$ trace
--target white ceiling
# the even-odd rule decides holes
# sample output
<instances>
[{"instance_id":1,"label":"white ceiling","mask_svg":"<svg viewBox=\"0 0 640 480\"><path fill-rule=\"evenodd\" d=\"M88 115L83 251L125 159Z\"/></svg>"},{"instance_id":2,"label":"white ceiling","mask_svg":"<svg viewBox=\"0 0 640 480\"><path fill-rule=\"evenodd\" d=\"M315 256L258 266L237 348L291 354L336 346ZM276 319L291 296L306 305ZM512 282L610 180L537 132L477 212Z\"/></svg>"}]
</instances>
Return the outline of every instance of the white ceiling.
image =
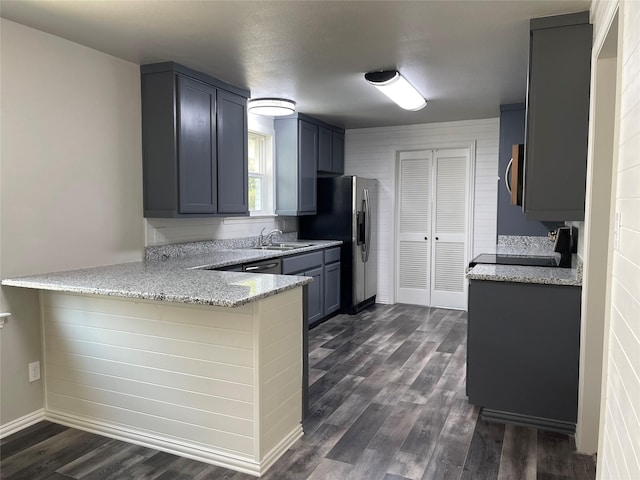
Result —
<instances>
[{"instance_id":1,"label":"white ceiling","mask_svg":"<svg viewBox=\"0 0 640 480\"><path fill-rule=\"evenodd\" d=\"M347 128L410 124L494 117L499 116L499 104L525 101L528 46L528 22L530 18L589 10L590 0L364 1L287 1L93 0L58 1L0 0L0 16L76 42L137 64L172 60L251 91L253 97L282 97L296 100L299 111ZM366 71L397 68L429 101L427 107L418 112L403 111L363 80Z\"/></svg>"}]
</instances>

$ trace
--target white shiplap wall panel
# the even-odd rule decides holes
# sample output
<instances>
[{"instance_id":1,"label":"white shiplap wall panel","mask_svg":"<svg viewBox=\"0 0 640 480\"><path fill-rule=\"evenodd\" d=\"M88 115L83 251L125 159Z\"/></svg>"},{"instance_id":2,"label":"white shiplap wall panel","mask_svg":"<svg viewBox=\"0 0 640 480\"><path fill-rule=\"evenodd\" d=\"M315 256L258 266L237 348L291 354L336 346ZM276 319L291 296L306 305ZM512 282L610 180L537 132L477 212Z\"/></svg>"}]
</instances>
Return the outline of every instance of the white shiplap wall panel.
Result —
<instances>
[{"instance_id":1,"label":"white shiplap wall panel","mask_svg":"<svg viewBox=\"0 0 640 480\"><path fill-rule=\"evenodd\" d=\"M605 346L606 362L603 416L597 475L601 479L640 478L640 280L640 168L640 2L625 0L619 2L619 19L623 37L619 44L621 60L618 169L614 174L617 186L616 190L615 209L620 216L619 241L613 251L611 306L609 331L604 333L609 342ZM601 39L606 33L617 2L594 1L591 10L595 39Z\"/></svg>"},{"instance_id":2,"label":"white shiplap wall panel","mask_svg":"<svg viewBox=\"0 0 640 480\"><path fill-rule=\"evenodd\" d=\"M118 354L118 361L106 359L104 355L96 355L89 344L86 354L82 355L66 352L56 351L49 343L50 347L47 352L47 369L66 370L72 368L100 375L107 375L121 378L123 369L127 373L127 377L133 380L150 383L160 386L166 386L244 402L251 402L253 397L253 387L250 382L252 370L245 367L234 369L227 365L221 365L217 371L211 363L206 364L202 373L211 376L197 375L194 370L189 374L176 371L176 366L169 361L164 368L158 368L157 359L149 360L136 355L133 351L130 359ZM133 365L132 361L141 361Z\"/></svg>"},{"instance_id":3,"label":"white shiplap wall panel","mask_svg":"<svg viewBox=\"0 0 640 480\"><path fill-rule=\"evenodd\" d=\"M127 408L121 408L99 402L94 402L81 398L52 392L47 394L47 409L55 414L69 412L70 417L90 421L98 420L115 428L121 427L124 431L133 429L137 432L146 433L150 436L155 436L160 432L164 432L162 436L178 443L184 442L188 437L188 443L206 450L214 449L219 452L249 459L253 458L253 437L213 430L200 425L187 424L180 420L134 411Z\"/></svg>"},{"instance_id":4,"label":"white shiplap wall panel","mask_svg":"<svg viewBox=\"0 0 640 480\"><path fill-rule=\"evenodd\" d=\"M126 365L140 366L151 369L159 369L166 371L200 376L205 378L218 379L222 381L234 381L246 385L251 385L252 379L252 368L241 365L234 365L228 361L223 363L212 362L205 360L190 358L180 355L172 355L160 352L152 352L139 349L85 341L66 337L59 337L51 334L46 346L49 351L71 361L71 354L75 354L74 358L78 361L88 358L119 362Z\"/></svg>"},{"instance_id":5,"label":"white shiplap wall panel","mask_svg":"<svg viewBox=\"0 0 640 480\"><path fill-rule=\"evenodd\" d=\"M48 319L47 332L55 341L55 345L63 348L66 341L100 345L114 350L133 349L141 352L150 353L161 351L166 355L206 362L228 363L244 367L253 367L253 359L250 350L208 343L204 337L202 342L189 342L148 335L134 334L116 331L105 331L104 326L96 328L56 322L54 318L61 313L54 311Z\"/></svg>"},{"instance_id":6,"label":"white shiplap wall panel","mask_svg":"<svg viewBox=\"0 0 640 480\"><path fill-rule=\"evenodd\" d=\"M263 458L276 447L279 441L298 424L302 413L300 400L302 380L302 316L302 302L293 295L287 295L286 302L279 301L278 297L270 297L261 303L261 321L258 326L260 342L258 363L261 367L258 380L260 400L260 418L261 430L259 448L259 457Z\"/></svg>"},{"instance_id":7,"label":"white shiplap wall panel","mask_svg":"<svg viewBox=\"0 0 640 480\"><path fill-rule=\"evenodd\" d=\"M129 395L142 395L160 399L169 404L179 405L208 412L249 420L253 420L253 405L251 401L240 402L235 399L204 393L195 389L188 383L181 388L174 385L165 385L154 383L148 379L131 379L128 370L123 368L117 375L105 375L88 370L68 368L68 365L58 365L48 361L48 368L49 382L66 382L106 390L110 389L116 381L120 386L122 392Z\"/></svg>"},{"instance_id":8,"label":"white shiplap wall panel","mask_svg":"<svg viewBox=\"0 0 640 480\"><path fill-rule=\"evenodd\" d=\"M497 226L497 193L499 126L499 118L479 120L348 130L346 134L346 150L345 173L379 179L377 223L378 249L373 252L377 260L378 284L377 301L381 303L391 303L395 301L394 284L394 252L396 197L396 164L395 151L425 148L442 148L465 147L475 142L474 214L472 255L495 251Z\"/></svg>"},{"instance_id":9,"label":"white shiplap wall panel","mask_svg":"<svg viewBox=\"0 0 640 480\"><path fill-rule=\"evenodd\" d=\"M254 473L262 472L301 435L302 329L302 289L295 289L237 308L223 308L49 292L40 293L44 331L46 411L52 418L81 428L99 424L101 433L144 443L151 438L157 448L186 453L200 459Z\"/></svg>"}]
</instances>

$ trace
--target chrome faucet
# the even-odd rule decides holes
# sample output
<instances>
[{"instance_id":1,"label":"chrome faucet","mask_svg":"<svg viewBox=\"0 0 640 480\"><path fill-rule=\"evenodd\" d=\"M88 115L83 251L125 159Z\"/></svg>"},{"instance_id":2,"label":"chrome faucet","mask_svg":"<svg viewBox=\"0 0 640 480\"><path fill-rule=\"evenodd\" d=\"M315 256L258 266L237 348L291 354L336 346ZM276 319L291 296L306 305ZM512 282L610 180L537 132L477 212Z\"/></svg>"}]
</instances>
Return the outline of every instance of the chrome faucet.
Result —
<instances>
[{"instance_id":1,"label":"chrome faucet","mask_svg":"<svg viewBox=\"0 0 640 480\"><path fill-rule=\"evenodd\" d=\"M271 245L273 244L273 235L278 234L282 236L283 232L282 231L278 229L274 229L269 232L265 237L263 233L266 227L261 230L261 232L259 238L260 246Z\"/></svg>"}]
</instances>

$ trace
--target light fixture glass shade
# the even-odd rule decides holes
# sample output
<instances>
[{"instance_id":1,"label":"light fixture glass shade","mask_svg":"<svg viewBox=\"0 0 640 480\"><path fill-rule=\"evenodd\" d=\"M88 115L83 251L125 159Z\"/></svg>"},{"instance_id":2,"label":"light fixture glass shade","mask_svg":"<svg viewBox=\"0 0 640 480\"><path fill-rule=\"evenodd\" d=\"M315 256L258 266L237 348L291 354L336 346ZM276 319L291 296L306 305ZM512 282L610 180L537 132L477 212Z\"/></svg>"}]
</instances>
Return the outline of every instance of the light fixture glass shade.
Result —
<instances>
[{"instance_id":1,"label":"light fixture glass shade","mask_svg":"<svg viewBox=\"0 0 640 480\"><path fill-rule=\"evenodd\" d=\"M372 72L365 74L365 79L398 105L405 110L417 111L425 107L427 102L423 96L397 71L381 71L379 72Z\"/></svg>"},{"instance_id":2,"label":"light fixture glass shade","mask_svg":"<svg viewBox=\"0 0 640 480\"><path fill-rule=\"evenodd\" d=\"M266 116L283 116L295 113L295 102L290 100L275 98L260 98L258 99L250 99L247 104L248 110L251 113Z\"/></svg>"}]
</instances>

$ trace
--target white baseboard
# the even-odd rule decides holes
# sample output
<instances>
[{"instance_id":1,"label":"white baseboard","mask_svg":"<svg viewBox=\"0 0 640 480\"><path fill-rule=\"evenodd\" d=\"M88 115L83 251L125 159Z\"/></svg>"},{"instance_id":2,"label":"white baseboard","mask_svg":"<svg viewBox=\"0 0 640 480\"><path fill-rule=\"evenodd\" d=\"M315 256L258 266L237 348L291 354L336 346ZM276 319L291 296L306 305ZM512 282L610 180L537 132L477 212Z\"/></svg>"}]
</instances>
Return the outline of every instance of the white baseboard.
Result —
<instances>
[{"instance_id":1,"label":"white baseboard","mask_svg":"<svg viewBox=\"0 0 640 480\"><path fill-rule=\"evenodd\" d=\"M299 424L288 434L271 450L265 455L260 464L260 475L264 474L282 455L285 452L300 438L302 437L304 433L301 425Z\"/></svg>"},{"instance_id":2,"label":"white baseboard","mask_svg":"<svg viewBox=\"0 0 640 480\"><path fill-rule=\"evenodd\" d=\"M199 461L215 465L256 476L260 476L296 441L304 434L300 424L266 455L264 460L260 462L203 447L145 431L140 431L119 425L84 417L55 411L47 410L45 418L50 421L89 432L105 436Z\"/></svg>"},{"instance_id":3,"label":"white baseboard","mask_svg":"<svg viewBox=\"0 0 640 480\"><path fill-rule=\"evenodd\" d=\"M0 439L10 435L18 432L45 419L44 409L40 409L31 413L14 420L6 424L0 426Z\"/></svg>"}]
</instances>

